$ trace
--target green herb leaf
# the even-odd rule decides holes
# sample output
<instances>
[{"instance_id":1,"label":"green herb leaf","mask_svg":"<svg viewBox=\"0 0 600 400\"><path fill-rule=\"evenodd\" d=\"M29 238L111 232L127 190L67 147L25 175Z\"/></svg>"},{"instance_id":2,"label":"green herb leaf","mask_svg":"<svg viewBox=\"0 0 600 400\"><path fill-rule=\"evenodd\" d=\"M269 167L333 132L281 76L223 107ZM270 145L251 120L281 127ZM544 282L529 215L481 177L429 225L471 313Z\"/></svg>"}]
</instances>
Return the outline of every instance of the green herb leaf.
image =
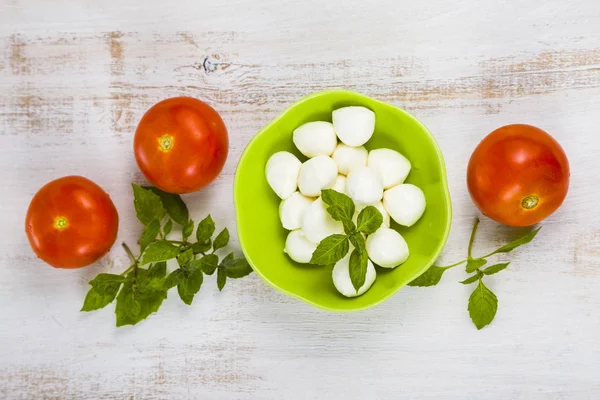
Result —
<instances>
[{"instance_id":1,"label":"green herb leaf","mask_svg":"<svg viewBox=\"0 0 600 400\"><path fill-rule=\"evenodd\" d=\"M165 214L165 210L161 201L160 197L151 190L143 188L137 185L132 184L134 196L134 204L136 211L137 218L145 225L149 224L154 220L162 221Z\"/></svg>"},{"instance_id":2,"label":"green herb leaf","mask_svg":"<svg viewBox=\"0 0 600 400\"><path fill-rule=\"evenodd\" d=\"M433 286L437 285L440 281L444 272L446 271L446 268L435 266L431 266L428 270L418 277L409 283L408 282L408 286L425 287Z\"/></svg>"},{"instance_id":3,"label":"green herb leaf","mask_svg":"<svg viewBox=\"0 0 600 400\"><path fill-rule=\"evenodd\" d=\"M115 311L117 322L117 327L125 325L134 325L146 318L152 313L157 311L165 298L168 296L166 290L160 290L150 287L143 290L140 289L134 293L133 286L133 281L129 278L117 296L117 301Z\"/></svg>"},{"instance_id":4,"label":"green herb leaf","mask_svg":"<svg viewBox=\"0 0 600 400\"><path fill-rule=\"evenodd\" d=\"M213 250L215 251L226 246L228 244L229 240L229 232L227 228L225 228L220 232L214 240L213 245Z\"/></svg>"},{"instance_id":5,"label":"green herb leaf","mask_svg":"<svg viewBox=\"0 0 600 400\"><path fill-rule=\"evenodd\" d=\"M184 226L183 224L182 233L182 237L185 242L192 234L194 229L194 222L193 220L189 220Z\"/></svg>"},{"instance_id":6,"label":"green herb leaf","mask_svg":"<svg viewBox=\"0 0 600 400\"><path fill-rule=\"evenodd\" d=\"M355 232L348 237L350 241L350 242L355 248L357 247L364 246L365 244L365 239L362 234L363 233L357 232Z\"/></svg>"},{"instance_id":7,"label":"green herb leaf","mask_svg":"<svg viewBox=\"0 0 600 400\"><path fill-rule=\"evenodd\" d=\"M221 268L219 268L217 272L217 283L219 291L222 291L226 283L227 277L225 270Z\"/></svg>"},{"instance_id":8,"label":"green herb leaf","mask_svg":"<svg viewBox=\"0 0 600 400\"><path fill-rule=\"evenodd\" d=\"M501 253L506 253L511 251L518 247L526 244L532 241L541 229L541 226L525 235L497 249L485 257L490 256L494 254Z\"/></svg>"},{"instance_id":9,"label":"green herb leaf","mask_svg":"<svg viewBox=\"0 0 600 400\"><path fill-rule=\"evenodd\" d=\"M478 272L474 275L473 275L462 281L459 282L462 284L470 284L480 280L483 275L480 271L476 271Z\"/></svg>"},{"instance_id":10,"label":"green herb leaf","mask_svg":"<svg viewBox=\"0 0 600 400\"><path fill-rule=\"evenodd\" d=\"M179 195L165 192L155 187L147 187L159 196L166 211L173 220L177 223L182 226L186 224L189 219L189 213L186 205L183 201Z\"/></svg>"},{"instance_id":11,"label":"green herb leaf","mask_svg":"<svg viewBox=\"0 0 600 400\"><path fill-rule=\"evenodd\" d=\"M486 260L482 258L479 258L475 259L471 259L467 261L466 267L466 271L467 273L471 273L473 272L487 263L487 260Z\"/></svg>"},{"instance_id":12,"label":"green herb leaf","mask_svg":"<svg viewBox=\"0 0 600 400\"><path fill-rule=\"evenodd\" d=\"M329 206L327 209L328 213L337 221L350 221L351 223L355 211L355 207L354 203L350 197L344 194L338 192L332 189L323 189L321 197L322 201Z\"/></svg>"},{"instance_id":13,"label":"green herb leaf","mask_svg":"<svg viewBox=\"0 0 600 400\"><path fill-rule=\"evenodd\" d=\"M183 277L183 272L181 269L177 269L170 273L165 280L164 285L164 289L168 290L178 285L181 280Z\"/></svg>"},{"instance_id":14,"label":"green herb leaf","mask_svg":"<svg viewBox=\"0 0 600 400\"><path fill-rule=\"evenodd\" d=\"M348 237L346 235L334 234L322 240L313 253L309 264L324 265L333 264L340 260L348 253L349 245Z\"/></svg>"},{"instance_id":15,"label":"green herb leaf","mask_svg":"<svg viewBox=\"0 0 600 400\"><path fill-rule=\"evenodd\" d=\"M167 261L171 259L176 257L179 253L179 248L165 240L161 240L152 243L147 247L143 255L140 265L144 265L150 263L163 261Z\"/></svg>"},{"instance_id":16,"label":"green herb leaf","mask_svg":"<svg viewBox=\"0 0 600 400\"><path fill-rule=\"evenodd\" d=\"M211 215L209 215L201 221L198 225L196 232L196 238L198 243L204 243L209 242L211 238L215 231L215 225L212 219Z\"/></svg>"},{"instance_id":17,"label":"green herb leaf","mask_svg":"<svg viewBox=\"0 0 600 400\"><path fill-rule=\"evenodd\" d=\"M201 268L196 268L187 274L184 273L183 277L180 282L177 286L179 295L182 301L190 306L194 297L200 289L203 282L203 274Z\"/></svg>"},{"instance_id":18,"label":"green herb leaf","mask_svg":"<svg viewBox=\"0 0 600 400\"><path fill-rule=\"evenodd\" d=\"M201 269L204 273L208 275L212 275L216 269L218 265L218 257L214 254L208 254L197 260L192 261L192 263Z\"/></svg>"},{"instance_id":19,"label":"green herb leaf","mask_svg":"<svg viewBox=\"0 0 600 400\"><path fill-rule=\"evenodd\" d=\"M204 253L211 249L212 245L212 243L209 239L206 243L197 242L193 244L192 245L192 249L194 253L195 254L199 254Z\"/></svg>"},{"instance_id":20,"label":"green herb leaf","mask_svg":"<svg viewBox=\"0 0 600 400\"><path fill-rule=\"evenodd\" d=\"M501 263L490 266L483 270L483 274L488 275L492 275L501 271L506 268L507 268L510 263L511 262L507 262L505 263Z\"/></svg>"},{"instance_id":21,"label":"green herb leaf","mask_svg":"<svg viewBox=\"0 0 600 400\"><path fill-rule=\"evenodd\" d=\"M223 261L220 266L220 267L225 269L226 274L228 278L232 278L234 279L241 278L250 274L253 270L250 266L245 258L241 258L235 259L233 253L230 253Z\"/></svg>"},{"instance_id":22,"label":"green herb leaf","mask_svg":"<svg viewBox=\"0 0 600 400\"><path fill-rule=\"evenodd\" d=\"M191 248L181 253L177 256L177 261L180 266L186 266L189 262L193 260L194 258L193 250Z\"/></svg>"},{"instance_id":23,"label":"green herb leaf","mask_svg":"<svg viewBox=\"0 0 600 400\"><path fill-rule=\"evenodd\" d=\"M173 223L171 219L168 219L163 228L163 233L165 237L172 231Z\"/></svg>"},{"instance_id":24,"label":"green herb leaf","mask_svg":"<svg viewBox=\"0 0 600 400\"><path fill-rule=\"evenodd\" d=\"M142 233L140 240L140 253L142 253L151 242L155 240L160 231L160 223L158 220L154 219L147 225Z\"/></svg>"},{"instance_id":25,"label":"green herb leaf","mask_svg":"<svg viewBox=\"0 0 600 400\"><path fill-rule=\"evenodd\" d=\"M368 264L368 258L367 254L365 250L358 247L353 250L353 251L350 257L349 264L349 273L351 281L356 291L357 291L363 286L365 282Z\"/></svg>"},{"instance_id":26,"label":"green herb leaf","mask_svg":"<svg viewBox=\"0 0 600 400\"><path fill-rule=\"evenodd\" d=\"M494 318L497 311L498 301L494 293L485 286L482 280L480 280L478 285L469 298L468 307L469 314L473 322L478 330L491 323Z\"/></svg>"},{"instance_id":27,"label":"green herb leaf","mask_svg":"<svg viewBox=\"0 0 600 400\"><path fill-rule=\"evenodd\" d=\"M90 282L91 288L88 292L84 301L81 311L91 311L103 308L114 300L120 288L122 283L126 281L125 277L118 275L101 273Z\"/></svg>"},{"instance_id":28,"label":"green herb leaf","mask_svg":"<svg viewBox=\"0 0 600 400\"><path fill-rule=\"evenodd\" d=\"M374 233L380 227L383 222L383 217L380 212L376 207L372 206L367 206L359 213L357 221L357 231L365 233L367 235Z\"/></svg>"},{"instance_id":29,"label":"green herb leaf","mask_svg":"<svg viewBox=\"0 0 600 400\"><path fill-rule=\"evenodd\" d=\"M166 262L162 261L164 262L158 262L154 264L152 264L145 275L145 278L149 280L156 279L164 278L166 275Z\"/></svg>"}]
</instances>

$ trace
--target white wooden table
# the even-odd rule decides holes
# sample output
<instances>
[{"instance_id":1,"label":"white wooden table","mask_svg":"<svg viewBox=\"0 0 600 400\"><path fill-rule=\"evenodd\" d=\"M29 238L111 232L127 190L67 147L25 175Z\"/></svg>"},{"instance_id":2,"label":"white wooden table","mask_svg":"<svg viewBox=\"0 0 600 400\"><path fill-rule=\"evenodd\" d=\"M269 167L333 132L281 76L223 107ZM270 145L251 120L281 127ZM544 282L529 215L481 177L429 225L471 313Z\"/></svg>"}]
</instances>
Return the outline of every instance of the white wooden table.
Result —
<instances>
[{"instance_id":1,"label":"white wooden table","mask_svg":"<svg viewBox=\"0 0 600 400\"><path fill-rule=\"evenodd\" d=\"M600 396L600 160L600 6L596 0L498 1L338 1L306 0L298 2L231 0L170 2L155 0L1 0L0 5L0 188L0 399L194 399L398 399L591 399ZM87 314L79 312L90 278L102 271L122 272L128 261L119 245L95 266L73 271L52 269L34 258L24 233L24 217L31 196L48 180L76 173L94 180L113 196L121 221L118 241L134 242L142 230L134 212L129 182L144 182L132 155L132 136L139 118L154 103L169 96L188 95L206 100L221 113L230 131L230 154L222 175L208 189L185 197L196 219L210 212L219 225L235 230L232 184L238 157L253 134L297 99L313 91L337 87L353 89L404 108L428 125L445 153L454 209L452 233L440 263L462 260L475 212L466 190L465 171L468 158L481 137L507 123L529 123L545 129L561 142L571 160L572 178L569 196L560 210L546 221L537 240L510 255L510 269L487 280L499 299L499 311L493 324L479 332L473 327L465 307L471 288L456 283L466 275L458 268L449 272L437 288L406 288L381 306L355 314L330 314L276 292L254 275L231 283L219 294L213 277L207 279L191 308L172 294L158 313L136 326L115 329L113 307ZM476 247L484 251L502 243L515 233L484 218Z\"/></svg>"}]
</instances>

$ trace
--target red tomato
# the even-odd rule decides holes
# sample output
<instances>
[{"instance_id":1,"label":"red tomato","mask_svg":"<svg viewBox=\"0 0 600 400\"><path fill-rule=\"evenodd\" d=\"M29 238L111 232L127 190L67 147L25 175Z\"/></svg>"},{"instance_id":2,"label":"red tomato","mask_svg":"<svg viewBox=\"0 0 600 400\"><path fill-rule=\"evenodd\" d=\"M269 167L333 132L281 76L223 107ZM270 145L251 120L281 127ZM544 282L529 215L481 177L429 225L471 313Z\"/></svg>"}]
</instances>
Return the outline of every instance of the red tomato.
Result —
<instances>
[{"instance_id":1,"label":"red tomato","mask_svg":"<svg viewBox=\"0 0 600 400\"><path fill-rule=\"evenodd\" d=\"M141 171L154 186L171 193L189 193L199 190L214 180L222 170L228 154L228 136L226 128L219 114L207 104L197 99L186 97L177 97L161 101L148 110L139 123L134 137L134 150L137 163Z\"/></svg>"},{"instance_id":2,"label":"red tomato","mask_svg":"<svg viewBox=\"0 0 600 400\"><path fill-rule=\"evenodd\" d=\"M25 228L31 247L39 258L56 268L80 268L95 262L109 251L116 239L118 227L118 216L117 211L108 194L100 187L93 182L81 176L67 176L48 183L37 192L30 203L26 218Z\"/></svg>"},{"instance_id":3,"label":"red tomato","mask_svg":"<svg viewBox=\"0 0 600 400\"><path fill-rule=\"evenodd\" d=\"M535 224L549 216L563 203L568 191L570 171L567 157L559 143L543 130L529 125L517 124L502 127L494 131L484 138L474 151L468 164L467 183L472 200L482 213L500 223L511 226L527 226Z\"/></svg>"}]
</instances>

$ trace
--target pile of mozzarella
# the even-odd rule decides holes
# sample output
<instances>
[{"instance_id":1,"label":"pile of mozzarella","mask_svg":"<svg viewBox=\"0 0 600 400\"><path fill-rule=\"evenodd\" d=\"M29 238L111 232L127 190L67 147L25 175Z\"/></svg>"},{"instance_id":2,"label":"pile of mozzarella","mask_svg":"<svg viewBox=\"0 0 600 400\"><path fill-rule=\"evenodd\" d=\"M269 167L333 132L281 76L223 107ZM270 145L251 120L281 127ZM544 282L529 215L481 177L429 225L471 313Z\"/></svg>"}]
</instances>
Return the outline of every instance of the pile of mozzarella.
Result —
<instances>
[{"instance_id":1,"label":"pile of mozzarella","mask_svg":"<svg viewBox=\"0 0 600 400\"><path fill-rule=\"evenodd\" d=\"M303 163L292 153L283 151L272 154L266 165L266 178L270 186L282 200L279 207L279 215L283 228L290 231L287 237L284 252L297 263L308 263L318 244L329 235L344 233L342 223L333 219L328 213L320 196L321 190L330 188L348 195L356 204L355 223L360 210L369 205L375 206L383 215L383 223L377 231L366 238L366 247L369 259L365 284L357 291L352 285L349 273L349 261L353 246L345 257L336 263L333 270L333 282L337 290L346 297L359 296L368 290L375 281L376 273L373 263L385 268L394 268L406 261L409 256L409 249L405 240L396 230L390 228L390 217L400 225L410 227L423 215L426 204L425 197L421 189L411 184L404 183L411 169L411 163L400 152L384 148L367 151L363 145L372 137L375 127L375 113L365 107L351 106L332 111L332 122L319 121L306 123L293 131L293 141L298 150L309 159Z\"/></svg>"}]
</instances>

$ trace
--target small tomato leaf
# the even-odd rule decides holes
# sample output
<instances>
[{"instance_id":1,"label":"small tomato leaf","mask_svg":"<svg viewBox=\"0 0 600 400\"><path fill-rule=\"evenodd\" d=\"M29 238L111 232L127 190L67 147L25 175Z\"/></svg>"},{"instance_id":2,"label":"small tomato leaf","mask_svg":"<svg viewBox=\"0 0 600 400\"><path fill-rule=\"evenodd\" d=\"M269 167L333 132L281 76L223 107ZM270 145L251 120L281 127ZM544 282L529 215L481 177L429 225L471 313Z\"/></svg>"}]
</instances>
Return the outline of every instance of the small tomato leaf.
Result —
<instances>
[{"instance_id":1,"label":"small tomato leaf","mask_svg":"<svg viewBox=\"0 0 600 400\"><path fill-rule=\"evenodd\" d=\"M482 280L479 280L479 284L469 297L468 306L469 315L478 330L491 323L494 318L497 311L498 301L494 293L485 286Z\"/></svg>"},{"instance_id":2,"label":"small tomato leaf","mask_svg":"<svg viewBox=\"0 0 600 400\"><path fill-rule=\"evenodd\" d=\"M221 268L219 268L217 272L217 284L219 291L222 291L226 283L227 276L225 270Z\"/></svg>"},{"instance_id":3,"label":"small tomato leaf","mask_svg":"<svg viewBox=\"0 0 600 400\"><path fill-rule=\"evenodd\" d=\"M189 213L186 205L183 201L179 195L165 192L155 187L148 187L150 190L159 196L166 211L172 219L172 220L182 226L186 224L189 219Z\"/></svg>"},{"instance_id":4,"label":"small tomato leaf","mask_svg":"<svg viewBox=\"0 0 600 400\"><path fill-rule=\"evenodd\" d=\"M487 260L486 260L482 258L478 258L474 259L471 259L467 261L466 267L465 269L467 273L471 273L473 272L487 263Z\"/></svg>"},{"instance_id":5,"label":"small tomato leaf","mask_svg":"<svg viewBox=\"0 0 600 400\"><path fill-rule=\"evenodd\" d=\"M518 247L526 244L532 241L541 229L541 226L525 235L497 249L488 255L500 253L505 253L509 252Z\"/></svg>"},{"instance_id":6,"label":"small tomato leaf","mask_svg":"<svg viewBox=\"0 0 600 400\"><path fill-rule=\"evenodd\" d=\"M492 275L501 271L506 268L507 268L510 263L511 262L507 262L505 263L501 263L490 266L483 270L482 273L486 275Z\"/></svg>"},{"instance_id":7,"label":"small tomato leaf","mask_svg":"<svg viewBox=\"0 0 600 400\"><path fill-rule=\"evenodd\" d=\"M340 234L335 234L330 236L329 236L321 241L312 255L310 262L310 264L323 265L333 264L340 260L348 253L349 245L348 237Z\"/></svg>"},{"instance_id":8,"label":"small tomato leaf","mask_svg":"<svg viewBox=\"0 0 600 400\"><path fill-rule=\"evenodd\" d=\"M155 240L160 231L160 223L158 220L154 219L147 225L142 233L140 240L140 252L142 253L151 242Z\"/></svg>"},{"instance_id":9,"label":"small tomato leaf","mask_svg":"<svg viewBox=\"0 0 600 400\"><path fill-rule=\"evenodd\" d=\"M145 225L149 224L154 220L162 221L165 214L165 210L160 197L151 190L143 188L137 185L132 184L134 196L134 204L136 211L137 218Z\"/></svg>"},{"instance_id":10,"label":"small tomato leaf","mask_svg":"<svg viewBox=\"0 0 600 400\"><path fill-rule=\"evenodd\" d=\"M434 286L438 284L441 279L443 274L446 270L446 268L435 266L431 266L428 270L412 281L407 285L410 286L425 287Z\"/></svg>"},{"instance_id":11,"label":"small tomato leaf","mask_svg":"<svg viewBox=\"0 0 600 400\"><path fill-rule=\"evenodd\" d=\"M380 212L376 207L372 206L367 206L359 213L357 221L357 231L364 233L367 235L369 235L373 233L380 227L383 222L383 217Z\"/></svg>"},{"instance_id":12,"label":"small tomato leaf","mask_svg":"<svg viewBox=\"0 0 600 400\"><path fill-rule=\"evenodd\" d=\"M213 250L215 251L226 246L228 244L229 240L229 232L227 228L225 228L220 232L214 240L213 245Z\"/></svg>"},{"instance_id":13,"label":"small tomato leaf","mask_svg":"<svg viewBox=\"0 0 600 400\"><path fill-rule=\"evenodd\" d=\"M165 240L161 240L149 244L144 253L141 261L139 265L143 265L154 262L167 261L171 259L176 257L179 253L179 248Z\"/></svg>"},{"instance_id":14,"label":"small tomato leaf","mask_svg":"<svg viewBox=\"0 0 600 400\"><path fill-rule=\"evenodd\" d=\"M211 216L209 215L201 221L198 225L196 232L196 236L197 242L202 243L209 242L215 230L215 226ZM205 250L206 251L209 249Z\"/></svg>"}]
</instances>

